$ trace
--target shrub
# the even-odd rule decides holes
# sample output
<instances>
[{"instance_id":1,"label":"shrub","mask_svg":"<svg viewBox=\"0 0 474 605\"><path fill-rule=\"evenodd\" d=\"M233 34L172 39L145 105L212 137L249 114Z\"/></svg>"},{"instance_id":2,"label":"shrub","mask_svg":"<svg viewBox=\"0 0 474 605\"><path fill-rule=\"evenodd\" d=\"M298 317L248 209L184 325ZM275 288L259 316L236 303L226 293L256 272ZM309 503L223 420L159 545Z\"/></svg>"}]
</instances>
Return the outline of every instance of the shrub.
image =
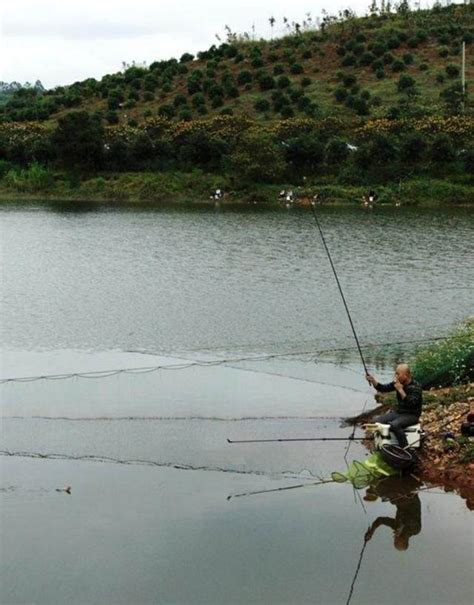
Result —
<instances>
[{"instance_id":1,"label":"shrub","mask_svg":"<svg viewBox=\"0 0 474 605\"><path fill-rule=\"evenodd\" d=\"M260 98L255 102L254 107L258 112L268 112L270 109L270 103L267 99L263 98Z\"/></svg>"},{"instance_id":2,"label":"shrub","mask_svg":"<svg viewBox=\"0 0 474 605\"><path fill-rule=\"evenodd\" d=\"M473 32L468 30L464 32L462 36L462 40L466 43L466 45L472 44L472 43L474 39L474 34L472 33Z\"/></svg>"},{"instance_id":3,"label":"shrub","mask_svg":"<svg viewBox=\"0 0 474 605\"><path fill-rule=\"evenodd\" d=\"M192 106L196 108L200 106L204 106L206 104L206 100L205 97L202 93L198 93L193 96L192 101Z\"/></svg>"},{"instance_id":4,"label":"shrub","mask_svg":"<svg viewBox=\"0 0 474 605\"><path fill-rule=\"evenodd\" d=\"M362 44L358 43L353 46L352 51L355 56L361 56L365 50L365 46Z\"/></svg>"},{"instance_id":5,"label":"shrub","mask_svg":"<svg viewBox=\"0 0 474 605\"><path fill-rule=\"evenodd\" d=\"M107 107L109 111L114 111L120 108L121 103L118 98L114 97L109 97L107 101Z\"/></svg>"},{"instance_id":6,"label":"shrub","mask_svg":"<svg viewBox=\"0 0 474 605\"><path fill-rule=\"evenodd\" d=\"M119 117L116 111L110 111L106 112L105 117L106 121L110 124L118 124L119 122Z\"/></svg>"},{"instance_id":7,"label":"shrub","mask_svg":"<svg viewBox=\"0 0 474 605\"><path fill-rule=\"evenodd\" d=\"M314 135L304 134L297 137L289 139L285 150L286 160L294 167L299 170L304 169L313 170L324 161L324 146Z\"/></svg>"},{"instance_id":8,"label":"shrub","mask_svg":"<svg viewBox=\"0 0 474 605\"><path fill-rule=\"evenodd\" d=\"M387 50L387 47L385 43L377 42L375 43L369 47L369 51L370 49L376 57L382 57Z\"/></svg>"},{"instance_id":9,"label":"shrub","mask_svg":"<svg viewBox=\"0 0 474 605\"><path fill-rule=\"evenodd\" d=\"M298 101L301 96L303 96L304 92L302 89L293 89L291 88L287 91L291 99L294 103Z\"/></svg>"},{"instance_id":10,"label":"shrub","mask_svg":"<svg viewBox=\"0 0 474 605\"><path fill-rule=\"evenodd\" d=\"M400 148L400 157L402 161L409 162L413 162L420 161L427 148L427 142L423 135L416 133L409 134L402 140Z\"/></svg>"},{"instance_id":11,"label":"shrub","mask_svg":"<svg viewBox=\"0 0 474 605\"><path fill-rule=\"evenodd\" d=\"M449 50L447 47L443 46L443 47L438 48L438 55L442 58L446 58L449 54Z\"/></svg>"},{"instance_id":12,"label":"shrub","mask_svg":"<svg viewBox=\"0 0 474 605\"><path fill-rule=\"evenodd\" d=\"M54 178L52 173L46 168L35 162L29 168L23 169L11 169L4 175L4 181L7 186L21 192L32 192L30 193L45 191L49 190L54 184Z\"/></svg>"},{"instance_id":13,"label":"shrub","mask_svg":"<svg viewBox=\"0 0 474 605\"><path fill-rule=\"evenodd\" d=\"M356 57L351 53L347 53L343 58L341 64L346 67L349 66L354 66L356 63Z\"/></svg>"},{"instance_id":14,"label":"shrub","mask_svg":"<svg viewBox=\"0 0 474 605\"><path fill-rule=\"evenodd\" d=\"M306 111L311 107L312 103L310 98L304 95L298 99L297 104L298 110L302 111Z\"/></svg>"},{"instance_id":15,"label":"shrub","mask_svg":"<svg viewBox=\"0 0 474 605\"><path fill-rule=\"evenodd\" d=\"M445 103L449 112L455 114L460 112L463 108L466 99L466 95L460 82L459 82L447 88L440 93L440 96Z\"/></svg>"},{"instance_id":16,"label":"shrub","mask_svg":"<svg viewBox=\"0 0 474 605\"><path fill-rule=\"evenodd\" d=\"M407 75L401 75L397 84L397 88L399 92L401 92L405 91L410 88L414 87L416 83L414 79L411 76Z\"/></svg>"},{"instance_id":17,"label":"shrub","mask_svg":"<svg viewBox=\"0 0 474 605\"><path fill-rule=\"evenodd\" d=\"M258 131L252 129L245 132L240 138L235 148L230 157L230 165L232 169L238 176L247 181L266 182L276 182L281 181L285 171L286 166L282 149L269 134Z\"/></svg>"},{"instance_id":18,"label":"shrub","mask_svg":"<svg viewBox=\"0 0 474 605\"><path fill-rule=\"evenodd\" d=\"M264 66L264 62L262 58L258 56L256 57L254 57L251 61L251 65L256 69L260 68Z\"/></svg>"},{"instance_id":19,"label":"shrub","mask_svg":"<svg viewBox=\"0 0 474 605\"><path fill-rule=\"evenodd\" d=\"M294 111L292 107L288 105L286 105L282 107L281 112L280 112L283 119L289 119L293 117L294 117Z\"/></svg>"},{"instance_id":20,"label":"shrub","mask_svg":"<svg viewBox=\"0 0 474 605\"><path fill-rule=\"evenodd\" d=\"M190 62L194 60L194 55L193 55L189 53L185 53L181 56L180 61L182 63L186 63Z\"/></svg>"},{"instance_id":21,"label":"shrub","mask_svg":"<svg viewBox=\"0 0 474 605\"><path fill-rule=\"evenodd\" d=\"M369 106L366 99L365 99L360 96L356 98L353 107L357 113L359 115L364 116L369 115L370 111Z\"/></svg>"},{"instance_id":22,"label":"shrub","mask_svg":"<svg viewBox=\"0 0 474 605\"><path fill-rule=\"evenodd\" d=\"M273 74L276 75L280 75L284 73L285 71L285 69L283 65L282 64L278 64L274 66L273 70Z\"/></svg>"},{"instance_id":23,"label":"shrub","mask_svg":"<svg viewBox=\"0 0 474 605\"><path fill-rule=\"evenodd\" d=\"M325 160L326 164L331 165L340 165L346 160L349 155L349 150L345 141L339 138L332 138L327 144L325 148Z\"/></svg>"},{"instance_id":24,"label":"shrub","mask_svg":"<svg viewBox=\"0 0 474 605\"><path fill-rule=\"evenodd\" d=\"M445 340L428 346L417 353L411 364L412 369L425 390L431 387L442 387L472 381L474 354L473 348L474 336L474 322L468 321Z\"/></svg>"},{"instance_id":25,"label":"shrub","mask_svg":"<svg viewBox=\"0 0 474 605\"><path fill-rule=\"evenodd\" d=\"M81 166L96 167L101 164L104 145L104 131L101 122L84 111L72 111L59 119L58 124L52 135L52 143L57 157L67 166Z\"/></svg>"},{"instance_id":26,"label":"shrub","mask_svg":"<svg viewBox=\"0 0 474 605\"><path fill-rule=\"evenodd\" d=\"M383 68L379 68L375 73L377 79L383 79L385 76L385 72Z\"/></svg>"},{"instance_id":27,"label":"shrub","mask_svg":"<svg viewBox=\"0 0 474 605\"><path fill-rule=\"evenodd\" d=\"M440 73L438 73L435 78L437 83L441 84L444 83L445 79L445 78L444 74Z\"/></svg>"},{"instance_id":28,"label":"shrub","mask_svg":"<svg viewBox=\"0 0 474 605\"><path fill-rule=\"evenodd\" d=\"M345 74L342 78L343 85L347 88L349 88L354 85L357 81L357 77L353 74Z\"/></svg>"},{"instance_id":29,"label":"shrub","mask_svg":"<svg viewBox=\"0 0 474 605\"><path fill-rule=\"evenodd\" d=\"M419 44L419 41L417 37L412 37L407 40L407 46L414 49L415 48L417 48Z\"/></svg>"},{"instance_id":30,"label":"shrub","mask_svg":"<svg viewBox=\"0 0 474 605\"><path fill-rule=\"evenodd\" d=\"M158 110L158 115L168 118L172 119L175 115L175 109L172 105L168 104L163 104L165 105L160 106Z\"/></svg>"},{"instance_id":31,"label":"shrub","mask_svg":"<svg viewBox=\"0 0 474 605\"><path fill-rule=\"evenodd\" d=\"M294 75L297 75L302 74L304 70L302 65L298 63L293 63L290 68L290 72Z\"/></svg>"},{"instance_id":32,"label":"shrub","mask_svg":"<svg viewBox=\"0 0 474 605\"><path fill-rule=\"evenodd\" d=\"M451 141L449 137L445 133L440 133L435 136L431 144L430 153L430 157L433 161L438 162L447 162L451 161L455 159L455 151Z\"/></svg>"},{"instance_id":33,"label":"shrub","mask_svg":"<svg viewBox=\"0 0 474 605\"><path fill-rule=\"evenodd\" d=\"M237 77L237 81L239 85L243 85L252 82L253 77L251 72L247 70L246 70L239 72L239 73Z\"/></svg>"},{"instance_id":34,"label":"shrub","mask_svg":"<svg viewBox=\"0 0 474 605\"><path fill-rule=\"evenodd\" d=\"M183 94L179 93L177 94L176 94L173 101L173 105L176 107L178 107L181 105L186 105L187 103L187 97Z\"/></svg>"},{"instance_id":35,"label":"shrub","mask_svg":"<svg viewBox=\"0 0 474 605\"><path fill-rule=\"evenodd\" d=\"M311 78L307 76L306 76L301 79L301 86L305 88L309 86L311 83Z\"/></svg>"},{"instance_id":36,"label":"shrub","mask_svg":"<svg viewBox=\"0 0 474 605\"><path fill-rule=\"evenodd\" d=\"M392 63L392 71L395 72L400 72L405 70L405 65L403 61L398 59Z\"/></svg>"},{"instance_id":37,"label":"shrub","mask_svg":"<svg viewBox=\"0 0 474 605\"><path fill-rule=\"evenodd\" d=\"M407 65L409 65L413 63L414 58L412 53L404 53L403 56L403 62Z\"/></svg>"},{"instance_id":38,"label":"shrub","mask_svg":"<svg viewBox=\"0 0 474 605\"><path fill-rule=\"evenodd\" d=\"M396 36L391 36L387 41L387 47L390 49L396 49L400 46L401 42L399 36L394 35Z\"/></svg>"},{"instance_id":39,"label":"shrub","mask_svg":"<svg viewBox=\"0 0 474 605\"><path fill-rule=\"evenodd\" d=\"M277 79L277 84L278 88L282 89L287 88L290 86L291 82L289 78L287 76L283 75Z\"/></svg>"},{"instance_id":40,"label":"shrub","mask_svg":"<svg viewBox=\"0 0 474 605\"><path fill-rule=\"evenodd\" d=\"M350 108L353 108L356 102L356 98L355 95L350 94L346 97L345 104L346 106Z\"/></svg>"},{"instance_id":41,"label":"shrub","mask_svg":"<svg viewBox=\"0 0 474 605\"><path fill-rule=\"evenodd\" d=\"M382 60L380 59L376 59L376 60L372 62L371 67L374 72L375 72L380 69L384 70L384 64Z\"/></svg>"},{"instance_id":42,"label":"shrub","mask_svg":"<svg viewBox=\"0 0 474 605\"><path fill-rule=\"evenodd\" d=\"M363 66L367 66L371 64L375 59L376 58L374 54L372 52L368 51L369 52L364 52L361 56L359 62L359 64Z\"/></svg>"},{"instance_id":43,"label":"shrub","mask_svg":"<svg viewBox=\"0 0 474 605\"><path fill-rule=\"evenodd\" d=\"M422 71L427 71L429 68L428 64L424 63L421 63L419 66L419 70Z\"/></svg>"},{"instance_id":44,"label":"shrub","mask_svg":"<svg viewBox=\"0 0 474 605\"><path fill-rule=\"evenodd\" d=\"M459 76L460 70L458 66L454 64L448 64L445 69L446 73L449 78L455 78Z\"/></svg>"},{"instance_id":45,"label":"shrub","mask_svg":"<svg viewBox=\"0 0 474 605\"><path fill-rule=\"evenodd\" d=\"M348 94L347 90L343 87L337 87L334 92L334 96L337 102L342 103L347 98Z\"/></svg>"},{"instance_id":46,"label":"shrub","mask_svg":"<svg viewBox=\"0 0 474 605\"><path fill-rule=\"evenodd\" d=\"M219 95L216 95L212 97L211 102L211 107L215 109L223 106L224 105L224 101L223 97Z\"/></svg>"},{"instance_id":47,"label":"shrub","mask_svg":"<svg viewBox=\"0 0 474 605\"><path fill-rule=\"evenodd\" d=\"M275 81L273 77L271 75L267 74L261 74L258 78L258 83L261 90L264 91L269 90L275 88Z\"/></svg>"}]
</instances>

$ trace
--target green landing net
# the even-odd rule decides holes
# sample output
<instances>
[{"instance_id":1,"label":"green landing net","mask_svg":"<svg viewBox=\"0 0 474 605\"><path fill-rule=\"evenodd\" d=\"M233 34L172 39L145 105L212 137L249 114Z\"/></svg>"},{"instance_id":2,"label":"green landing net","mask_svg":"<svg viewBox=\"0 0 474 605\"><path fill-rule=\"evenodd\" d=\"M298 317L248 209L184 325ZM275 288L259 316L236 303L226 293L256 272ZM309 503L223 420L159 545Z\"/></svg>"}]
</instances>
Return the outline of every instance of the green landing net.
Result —
<instances>
[{"instance_id":1,"label":"green landing net","mask_svg":"<svg viewBox=\"0 0 474 605\"><path fill-rule=\"evenodd\" d=\"M350 465L345 473L339 472L333 472L331 475L332 480L339 483L347 482L351 482L356 489L361 489L370 485L382 478L399 474L399 471L392 468L383 460L379 452L375 452L364 461L362 462L355 460Z\"/></svg>"}]
</instances>

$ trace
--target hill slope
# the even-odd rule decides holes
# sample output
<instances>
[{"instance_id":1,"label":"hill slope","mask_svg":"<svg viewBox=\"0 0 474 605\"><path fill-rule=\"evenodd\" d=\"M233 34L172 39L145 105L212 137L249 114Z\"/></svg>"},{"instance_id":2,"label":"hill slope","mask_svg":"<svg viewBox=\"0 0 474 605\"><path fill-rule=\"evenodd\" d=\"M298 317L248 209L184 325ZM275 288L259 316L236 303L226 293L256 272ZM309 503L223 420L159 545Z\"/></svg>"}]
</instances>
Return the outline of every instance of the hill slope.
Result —
<instances>
[{"instance_id":1,"label":"hill slope","mask_svg":"<svg viewBox=\"0 0 474 605\"><path fill-rule=\"evenodd\" d=\"M356 18L348 10L339 18L327 17L318 29L304 31L300 28L288 36L271 41L247 41L231 33L226 43L193 56L187 53L180 58L152 63L148 68L130 67L123 72L104 76L100 81L93 79L46 91L22 88L0 110L0 121L38 120L53 122L74 108L100 113L107 123L140 123L150 117L162 116L179 120L188 120L221 113L247 116L260 122L296 116L320 118L335 116L350 120L362 116L398 118L461 112L472 113L472 107L462 99L460 81L462 41L466 41L466 82L474 77L474 61L471 44L474 39L474 5L452 5L420 11L405 10Z\"/></svg>"}]
</instances>

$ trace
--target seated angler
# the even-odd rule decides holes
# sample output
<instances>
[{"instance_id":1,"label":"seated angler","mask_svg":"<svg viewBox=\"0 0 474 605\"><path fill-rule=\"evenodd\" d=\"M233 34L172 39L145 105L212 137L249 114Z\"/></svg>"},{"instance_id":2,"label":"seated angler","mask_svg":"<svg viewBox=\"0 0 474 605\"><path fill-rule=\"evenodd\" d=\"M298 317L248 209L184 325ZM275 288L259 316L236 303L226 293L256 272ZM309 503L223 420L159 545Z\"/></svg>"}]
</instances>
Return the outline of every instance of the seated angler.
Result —
<instances>
[{"instance_id":1,"label":"seated angler","mask_svg":"<svg viewBox=\"0 0 474 605\"><path fill-rule=\"evenodd\" d=\"M395 372L394 380L387 384L380 384L376 378L370 374L366 375L367 380L378 392L385 393L396 391L397 403L397 408L381 416L375 418L374 422L385 424L389 424L401 447L405 448L408 444L404 429L419 422L422 409L422 388L413 378L410 368L407 364L402 363L397 366Z\"/></svg>"}]
</instances>

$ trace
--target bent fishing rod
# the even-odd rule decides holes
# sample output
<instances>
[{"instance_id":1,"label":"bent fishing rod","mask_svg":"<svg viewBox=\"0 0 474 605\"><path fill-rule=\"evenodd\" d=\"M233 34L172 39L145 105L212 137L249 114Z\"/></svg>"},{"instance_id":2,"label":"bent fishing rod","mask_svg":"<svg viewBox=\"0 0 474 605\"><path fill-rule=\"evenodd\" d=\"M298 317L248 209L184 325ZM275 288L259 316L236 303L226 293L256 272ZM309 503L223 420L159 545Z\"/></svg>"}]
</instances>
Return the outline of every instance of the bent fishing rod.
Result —
<instances>
[{"instance_id":1,"label":"bent fishing rod","mask_svg":"<svg viewBox=\"0 0 474 605\"><path fill-rule=\"evenodd\" d=\"M318 231L319 231L323 245L329 261L343 303L358 350L366 375L368 375L368 371L361 347L349 309L349 308L340 283L326 240L320 223L314 206L312 206L312 211Z\"/></svg>"},{"instance_id":2,"label":"bent fishing rod","mask_svg":"<svg viewBox=\"0 0 474 605\"><path fill-rule=\"evenodd\" d=\"M314 206L312 206L312 212L318 230L334 276L350 325L357 347L364 369L366 377L368 374L368 370L359 340L355 328L346 299L343 292L327 243ZM254 443L277 442L321 441L362 441L368 437L354 438L354 431L350 437L332 437L310 438L282 438L268 439L246 440L234 440L226 439L229 444L237 443Z\"/></svg>"},{"instance_id":3,"label":"bent fishing rod","mask_svg":"<svg viewBox=\"0 0 474 605\"><path fill-rule=\"evenodd\" d=\"M313 441L356 441L369 440L374 438L372 436L360 437L355 437L352 435L347 437L320 437L286 438L253 439L239 440L232 440L227 437L227 442L231 444L246 443L251 443L290 442Z\"/></svg>"}]
</instances>

